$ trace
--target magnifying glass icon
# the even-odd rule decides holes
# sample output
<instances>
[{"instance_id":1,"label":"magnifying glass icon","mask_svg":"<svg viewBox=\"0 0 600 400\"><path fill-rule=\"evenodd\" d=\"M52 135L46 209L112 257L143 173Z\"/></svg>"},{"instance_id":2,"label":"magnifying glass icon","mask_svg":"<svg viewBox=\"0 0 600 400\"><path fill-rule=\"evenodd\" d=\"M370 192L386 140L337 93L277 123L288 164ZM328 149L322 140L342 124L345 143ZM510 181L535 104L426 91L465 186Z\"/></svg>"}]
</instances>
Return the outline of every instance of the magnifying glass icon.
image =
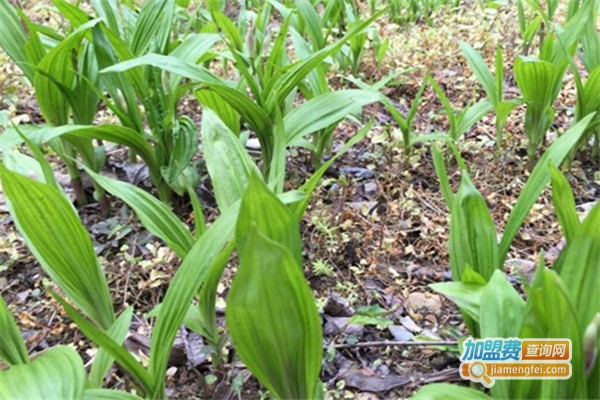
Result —
<instances>
[{"instance_id":1,"label":"magnifying glass icon","mask_svg":"<svg viewBox=\"0 0 600 400\"><path fill-rule=\"evenodd\" d=\"M485 364L481 362L474 362L472 363L471 363L468 370L471 377L482 380L488 385L489 385L493 384L490 378L487 374L487 368Z\"/></svg>"}]
</instances>

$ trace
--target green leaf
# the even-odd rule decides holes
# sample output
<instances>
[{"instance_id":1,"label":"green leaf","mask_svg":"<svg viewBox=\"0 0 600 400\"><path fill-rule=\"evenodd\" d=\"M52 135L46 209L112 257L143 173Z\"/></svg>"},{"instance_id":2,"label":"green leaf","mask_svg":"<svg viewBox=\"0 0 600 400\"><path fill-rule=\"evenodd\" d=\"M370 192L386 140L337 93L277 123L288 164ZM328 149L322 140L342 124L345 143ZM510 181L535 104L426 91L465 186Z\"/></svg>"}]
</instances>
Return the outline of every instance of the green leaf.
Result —
<instances>
[{"instance_id":1,"label":"green leaf","mask_svg":"<svg viewBox=\"0 0 600 400\"><path fill-rule=\"evenodd\" d=\"M516 203L511 212L505 228L499 248L499 267L503 266L504 261L513 240L526 217L541 192L550 180L549 163L559 166L584 133L587 126L594 115L588 115L571 128L556 140L546 151L537 163L518 198Z\"/></svg>"},{"instance_id":2,"label":"green leaf","mask_svg":"<svg viewBox=\"0 0 600 400\"><path fill-rule=\"evenodd\" d=\"M256 229L267 238L280 244L290 252L298 265L302 266L302 250L300 234L297 226L298 222L293 216L288 209L264 183L257 174L251 174L249 183L242 200L240 212L236 227L236 245L239 253L243 253L247 245L247 241L252 231Z\"/></svg>"},{"instance_id":3,"label":"green leaf","mask_svg":"<svg viewBox=\"0 0 600 400\"><path fill-rule=\"evenodd\" d=\"M8 201L10 213L29 248L41 265L44 270L58 285L64 293L94 321L105 328L112 326L114 319L112 301L106 280L96 258L88 233L64 195L55 188L48 185L30 180L3 167L0 174L4 191Z\"/></svg>"},{"instance_id":4,"label":"green leaf","mask_svg":"<svg viewBox=\"0 0 600 400\"><path fill-rule=\"evenodd\" d=\"M28 39L25 33L19 16L12 5L6 0L0 0L0 17L3 23L0 26L0 45L12 60L18 65L30 82L33 82L34 74L34 69L29 64L30 60L26 52Z\"/></svg>"},{"instance_id":5,"label":"green leaf","mask_svg":"<svg viewBox=\"0 0 600 400\"><path fill-rule=\"evenodd\" d=\"M344 144L340 150L317 170L313 174L300 188L299 190L306 195L303 200L292 206L292 212L298 222L304 213L310 202L313 193L317 187L319 181L323 175L340 156L344 154L353 146L365 137L372 127L372 121L359 130L359 132Z\"/></svg>"},{"instance_id":6,"label":"green leaf","mask_svg":"<svg viewBox=\"0 0 600 400\"><path fill-rule=\"evenodd\" d=\"M550 62L519 57L515 62L514 69L515 78L523 96L528 103L532 103L536 107L550 105L553 100L552 94L556 73L555 67Z\"/></svg>"},{"instance_id":7,"label":"green leaf","mask_svg":"<svg viewBox=\"0 0 600 400\"><path fill-rule=\"evenodd\" d=\"M86 389L84 393L83 399L86 400L141 400L142 398L132 394L126 392L114 390L97 388L95 389Z\"/></svg>"},{"instance_id":8,"label":"green leaf","mask_svg":"<svg viewBox=\"0 0 600 400\"><path fill-rule=\"evenodd\" d=\"M153 149L139 133L129 128L118 125L110 125L109 124L96 126L90 125L71 125L56 127L46 127L34 130L28 133L29 138L35 143L39 144L44 143L56 138L63 136L77 146L82 146L89 143L90 139L98 139L112 142L124 145L133 150L142 157L147 164L151 173L159 171Z\"/></svg>"},{"instance_id":9,"label":"green leaf","mask_svg":"<svg viewBox=\"0 0 600 400\"><path fill-rule=\"evenodd\" d=\"M176 180L190 164L193 158L198 151L198 137L196 125L188 116L182 116L177 121L172 133L173 147L171 151L168 165L161 170L164 179L170 184L174 183Z\"/></svg>"},{"instance_id":10,"label":"green leaf","mask_svg":"<svg viewBox=\"0 0 600 400\"><path fill-rule=\"evenodd\" d=\"M507 280L502 271L496 270L483 291L481 295L481 304L485 305L480 310L479 322L481 329L481 337L514 337L518 336L525 308L525 303L517 292Z\"/></svg>"},{"instance_id":11,"label":"green leaf","mask_svg":"<svg viewBox=\"0 0 600 400\"><path fill-rule=\"evenodd\" d=\"M120 344L115 341L106 333L88 321L74 308L63 298L55 292L52 288L47 288L50 294L65 310L68 315L82 332L99 347L102 348L112 356L141 386L144 391L149 392L152 386L152 382L150 376L138 361Z\"/></svg>"},{"instance_id":12,"label":"green leaf","mask_svg":"<svg viewBox=\"0 0 600 400\"><path fill-rule=\"evenodd\" d=\"M240 131L240 117L236 110L224 100L215 92L208 89L201 89L195 92L196 97L203 107L209 108L215 112L218 116L235 135L239 137Z\"/></svg>"},{"instance_id":13,"label":"green leaf","mask_svg":"<svg viewBox=\"0 0 600 400\"><path fill-rule=\"evenodd\" d=\"M188 229L175 214L171 211L167 205L157 199L147 192L131 184L103 176L92 171L88 168L84 167L86 171L95 181L107 191L121 199L135 211L143 226L151 233L164 240L171 249L180 257L185 257L192 247L194 243L194 239Z\"/></svg>"},{"instance_id":14,"label":"green leaf","mask_svg":"<svg viewBox=\"0 0 600 400\"><path fill-rule=\"evenodd\" d=\"M484 199L477 191L471 181L467 172L463 171L461 184L453 202L450 229L450 261L453 280L460 281L464 269L469 265L487 281L498 267L498 250L496 229Z\"/></svg>"},{"instance_id":15,"label":"green leaf","mask_svg":"<svg viewBox=\"0 0 600 400\"><path fill-rule=\"evenodd\" d=\"M461 386L444 383L436 383L427 385L421 388L416 394L411 397L412 400L463 400L467 399L476 400L490 400L491 398L482 392L474 389Z\"/></svg>"},{"instance_id":16,"label":"green leaf","mask_svg":"<svg viewBox=\"0 0 600 400\"><path fill-rule=\"evenodd\" d=\"M25 343L17 326L15 321L2 296L0 296L0 331L2 332L3 338L0 342L0 360L10 366L21 364L27 364L29 360Z\"/></svg>"},{"instance_id":17,"label":"green leaf","mask_svg":"<svg viewBox=\"0 0 600 400\"><path fill-rule=\"evenodd\" d=\"M152 333L149 370L154 382L153 389L150 393L154 396L164 396L164 377L171 348L174 340L187 312L188 306L202 284L210 268L216 261L223 248L233 237L234 226L239 208L239 204L235 204L226 210L222 210L222 214L206 231L196 242L185 258L172 280L166 293Z\"/></svg>"},{"instance_id":18,"label":"green leaf","mask_svg":"<svg viewBox=\"0 0 600 400\"><path fill-rule=\"evenodd\" d=\"M234 345L241 358L255 376L277 398L310 398L321 397L319 376L322 356L322 334L320 320L312 293L304 277L301 265L289 249L264 235L267 234L282 238L290 228L282 220L279 232L261 232L256 224L249 233L241 227L236 230L246 236L240 251L240 266L229 293L227 301L226 319ZM250 185L244 198L256 196L257 192L269 190L256 179ZM248 225L252 217L242 208L238 224ZM274 207L275 203L269 202L262 205L267 209Z\"/></svg>"},{"instance_id":19,"label":"green leaf","mask_svg":"<svg viewBox=\"0 0 600 400\"><path fill-rule=\"evenodd\" d=\"M0 371L0 398L5 399L55 399L78 400L83 397L85 382L85 371L83 363L77 352L72 347L62 346L57 346L46 351L27 364L15 365L6 370Z\"/></svg>"},{"instance_id":20,"label":"green leaf","mask_svg":"<svg viewBox=\"0 0 600 400\"><path fill-rule=\"evenodd\" d=\"M479 121L492 109L492 105L489 100L485 99L465 109L460 115L456 129L453 139L457 140L464 134L474 125Z\"/></svg>"},{"instance_id":21,"label":"green leaf","mask_svg":"<svg viewBox=\"0 0 600 400\"><path fill-rule=\"evenodd\" d=\"M571 241L578 229L580 224L578 215L577 215L575 202L569 182L556 166L549 164L552 188L552 197L555 211L568 244Z\"/></svg>"},{"instance_id":22,"label":"green leaf","mask_svg":"<svg viewBox=\"0 0 600 400\"><path fill-rule=\"evenodd\" d=\"M131 42L131 50L135 55L139 55L149 51L165 52L167 46L172 24L174 19L174 14L175 4L173 0L156 0L143 3L135 28Z\"/></svg>"},{"instance_id":23,"label":"green leaf","mask_svg":"<svg viewBox=\"0 0 600 400\"><path fill-rule=\"evenodd\" d=\"M246 189L249 176L253 172L260 173L237 136L225 125L213 111L206 109L203 114L202 127L202 139L204 150L204 156L214 189L216 199L220 209L224 210L241 198Z\"/></svg>"},{"instance_id":24,"label":"green leaf","mask_svg":"<svg viewBox=\"0 0 600 400\"><path fill-rule=\"evenodd\" d=\"M114 360L114 359L106 349L100 347L93 361L88 380L88 386L94 388L101 388L105 377L109 370ZM126 338L131 322L133 315L133 307L130 306L124 310L107 333L117 344L122 344Z\"/></svg>"},{"instance_id":25,"label":"green leaf","mask_svg":"<svg viewBox=\"0 0 600 400\"><path fill-rule=\"evenodd\" d=\"M204 83L224 83L221 79L206 69L200 66L176 57L150 53L139 57L122 62L104 69L99 72L104 73L113 73L124 72L134 68L149 65L153 66L180 76Z\"/></svg>"},{"instance_id":26,"label":"green leaf","mask_svg":"<svg viewBox=\"0 0 600 400\"><path fill-rule=\"evenodd\" d=\"M234 244L232 240L223 250L211 266L204 282L198 294L198 306L192 306L194 311L197 311L197 317L193 321L197 332L206 337L210 344L214 345L218 345L219 339L218 327L216 321L216 310L215 308L218 286L229 259L234 249ZM193 316L188 312L185 319L191 320Z\"/></svg>"},{"instance_id":27,"label":"green leaf","mask_svg":"<svg viewBox=\"0 0 600 400\"><path fill-rule=\"evenodd\" d=\"M296 63L285 73L278 79L273 81L265 90L265 93L269 93L269 98L266 104L281 104L297 85L302 80L312 71L328 57L339 51L348 40L360 33L373 22L387 11L387 6L348 31L342 39L322 49L315 53L310 57Z\"/></svg>"},{"instance_id":28,"label":"green leaf","mask_svg":"<svg viewBox=\"0 0 600 400\"><path fill-rule=\"evenodd\" d=\"M557 274L541 265L538 269L528 295L527 305L519 338L570 338L572 342L571 355L572 375L569 380L519 381L513 382L512 398L584 398L586 391L586 385L582 344L582 333L578 324L576 311L563 284Z\"/></svg>"},{"instance_id":29,"label":"green leaf","mask_svg":"<svg viewBox=\"0 0 600 400\"><path fill-rule=\"evenodd\" d=\"M322 30L320 18L312 4L306 0L300 0L295 2L299 14L309 36L313 44L313 48L317 50L321 49L325 43L325 37Z\"/></svg>"},{"instance_id":30,"label":"green leaf","mask_svg":"<svg viewBox=\"0 0 600 400\"><path fill-rule=\"evenodd\" d=\"M433 158L434 166L435 171L437 176L440 183L440 186L446 205L450 211L453 209L454 195L452 191L448 177L446 166L444 161L443 156L437 145L432 145L431 148Z\"/></svg>"},{"instance_id":31,"label":"green leaf","mask_svg":"<svg viewBox=\"0 0 600 400\"><path fill-rule=\"evenodd\" d=\"M501 97L497 91L496 82L490 70L486 64L482 56L474 49L466 43L461 41L460 44L461 49L471 69L483 87L490 101L494 106L502 100Z\"/></svg>"},{"instance_id":32,"label":"green leaf","mask_svg":"<svg viewBox=\"0 0 600 400\"><path fill-rule=\"evenodd\" d=\"M518 337L523 320L526 305L522 298L507 280L502 271L496 270L483 291L481 298L481 304L479 320L479 333L482 338L501 337L507 338L512 337ZM510 382L502 381L497 381L491 389L492 394L496 398L510 398Z\"/></svg>"},{"instance_id":33,"label":"green leaf","mask_svg":"<svg viewBox=\"0 0 600 400\"><path fill-rule=\"evenodd\" d=\"M81 26L49 52L38 64L33 82L37 101L44 119L51 125L55 126L66 125L69 121L69 104L67 94L72 88L75 78L75 74L72 57L73 50L78 47L81 40L90 28L96 25L101 20L97 19L89 22Z\"/></svg>"},{"instance_id":34,"label":"green leaf","mask_svg":"<svg viewBox=\"0 0 600 400\"><path fill-rule=\"evenodd\" d=\"M214 11L212 14L214 19L218 26L223 32L233 47L234 50L241 51L244 49L244 40L241 35L238 29L232 21L224 14L218 11Z\"/></svg>"},{"instance_id":35,"label":"green leaf","mask_svg":"<svg viewBox=\"0 0 600 400\"><path fill-rule=\"evenodd\" d=\"M353 112L365 105L382 100L379 93L368 90L349 89L325 93L317 96L294 108L283 120L288 144L291 145L297 145L299 140L310 134L322 129L336 124Z\"/></svg>"},{"instance_id":36,"label":"green leaf","mask_svg":"<svg viewBox=\"0 0 600 400\"><path fill-rule=\"evenodd\" d=\"M431 289L449 298L458 305L461 310L476 321L479 321L480 313L481 298L485 289L485 285L473 283L453 282L445 282L441 283L430 284Z\"/></svg>"},{"instance_id":37,"label":"green leaf","mask_svg":"<svg viewBox=\"0 0 600 400\"><path fill-rule=\"evenodd\" d=\"M569 295L578 316L581 330L584 331L597 313L600 312L600 296L598 296L598 288L600 288L600 229L600 204L597 204L576 231L554 267L559 273L565 288Z\"/></svg>"}]
</instances>

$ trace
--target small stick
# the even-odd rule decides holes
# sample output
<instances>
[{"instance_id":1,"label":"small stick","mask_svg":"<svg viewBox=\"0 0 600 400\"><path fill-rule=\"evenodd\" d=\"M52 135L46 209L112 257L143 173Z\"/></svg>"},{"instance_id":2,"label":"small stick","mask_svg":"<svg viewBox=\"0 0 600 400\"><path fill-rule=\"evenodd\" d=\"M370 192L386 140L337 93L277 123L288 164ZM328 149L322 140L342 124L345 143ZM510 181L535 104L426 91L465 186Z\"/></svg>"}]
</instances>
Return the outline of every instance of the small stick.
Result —
<instances>
[{"instance_id":1,"label":"small stick","mask_svg":"<svg viewBox=\"0 0 600 400\"><path fill-rule=\"evenodd\" d=\"M442 345L457 346L459 342L455 341L372 341L368 342L359 342L352 344L337 344L333 347L337 349L344 348L357 348L372 347L395 346L429 346Z\"/></svg>"}]
</instances>

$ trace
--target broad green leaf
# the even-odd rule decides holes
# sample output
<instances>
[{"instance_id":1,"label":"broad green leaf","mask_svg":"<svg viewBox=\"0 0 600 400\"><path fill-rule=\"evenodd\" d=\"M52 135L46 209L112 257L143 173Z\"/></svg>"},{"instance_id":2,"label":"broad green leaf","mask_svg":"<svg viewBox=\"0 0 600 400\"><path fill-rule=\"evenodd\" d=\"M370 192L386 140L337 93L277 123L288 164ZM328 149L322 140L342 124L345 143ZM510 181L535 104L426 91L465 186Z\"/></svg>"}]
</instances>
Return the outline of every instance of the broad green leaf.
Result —
<instances>
[{"instance_id":1,"label":"broad green leaf","mask_svg":"<svg viewBox=\"0 0 600 400\"><path fill-rule=\"evenodd\" d=\"M563 284L557 274L541 265L538 269L528 295L527 305L519 338L570 338L572 342L572 357L571 361L572 369L572 377L568 380L520 381L514 381L511 397L518 398L581 398L585 396L586 390L582 344L583 335L579 327L576 311Z\"/></svg>"},{"instance_id":2,"label":"broad green leaf","mask_svg":"<svg viewBox=\"0 0 600 400\"><path fill-rule=\"evenodd\" d=\"M2 23L0 26L0 45L12 60L18 65L30 82L33 82L34 74L34 69L28 64L30 61L26 52L26 47L28 39L25 33L19 16L12 5L8 0L0 0L0 16Z\"/></svg>"},{"instance_id":3,"label":"broad green leaf","mask_svg":"<svg viewBox=\"0 0 600 400\"><path fill-rule=\"evenodd\" d=\"M84 393L83 399L86 400L141 400L142 398L127 392L120 391L108 389L103 389L97 388L95 389L86 389Z\"/></svg>"},{"instance_id":4,"label":"broad green leaf","mask_svg":"<svg viewBox=\"0 0 600 400\"><path fill-rule=\"evenodd\" d=\"M39 162L35 159L16 150L4 151L2 161L5 167L12 171L31 178L40 182L46 183L44 172Z\"/></svg>"},{"instance_id":5,"label":"broad green leaf","mask_svg":"<svg viewBox=\"0 0 600 400\"><path fill-rule=\"evenodd\" d=\"M29 359L24 341L13 317L2 296L0 296L0 329L3 338L0 342L0 360L10 366L21 364L27 364Z\"/></svg>"},{"instance_id":6,"label":"broad green leaf","mask_svg":"<svg viewBox=\"0 0 600 400\"><path fill-rule=\"evenodd\" d=\"M569 244L580 226L578 214L577 216L575 202L569 182L556 166L549 164L552 188L552 197L555 210L556 213L567 242Z\"/></svg>"},{"instance_id":7,"label":"broad green leaf","mask_svg":"<svg viewBox=\"0 0 600 400\"><path fill-rule=\"evenodd\" d=\"M28 135L33 142L37 144L48 142L55 138L62 137L66 138L75 146L81 148L89 144L90 139L98 139L112 142L124 145L133 150L145 161L149 168L151 176L155 181L159 172L154 150L139 133L129 128L117 125L99 125L95 126L89 125L68 125L57 127L47 127L30 131Z\"/></svg>"},{"instance_id":8,"label":"broad green leaf","mask_svg":"<svg viewBox=\"0 0 600 400\"><path fill-rule=\"evenodd\" d=\"M450 236L450 261L453 280L460 281L463 270L468 264L487 281L498 267L498 250L496 229L484 199L477 191L471 181L467 172L463 171L461 184L454 199L451 213Z\"/></svg>"},{"instance_id":9,"label":"broad green leaf","mask_svg":"<svg viewBox=\"0 0 600 400\"><path fill-rule=\"evenodd\" d=\"M97 388L101 388L105 377L109 370L114 360L114 359L106 349L100 347L93 361L88 380L88 387ZM118 344L122 344L125 340L130 327L133 314L133 307L130 306L122 312L113 325L107 332L110 337Z\"/></svg>"},{"instance_id":10,"label":"broad green leaf","mask_svg":"<svg viewBox=\"0 0 600 400\"><path fill-rule=\"evenodd\" d=\"M17 227L31 251L47 274L84 313L101 326L107 329L114 323L114 315L112 301L104 274L99 265L88 233L64 195L55 188L48 185L31 180L2 167L0 174L4 191L8 201L9 209Z\"/></svg>"},{"instance_id":11,"label":"broad green leaf","mask_svg":"<svg viewBox=\"0 0 600 400\"><path fill-rule=\"evenodd\" d=\"M185 38L182 43L169 54L170 56L175 57L187 62L196 63L201 58L219 41L220 37L214 34L199 33L201 34L192 34ZM171 92L174 93L181 80L178 76L177 78L171 80Z\"/></svg>"},{"instance_id":12,"label":"broad green leaf","mask_svg":"<svg viewBox=\"0 0 600 400\"><path fill-rule=\"evenodd\" d=\"M244 92L232 88L222 84L216 84L212 83L207 85L209 89L216 93L234 109L238 112L244 121L250 125L259 138L263 151L269 152L271 145L271 137L272 123L269 115Z\"/></svg>"},{"instance_id":13,"label":"broad green leaf","mask_svg":"<svg viewBox=\"0 0 600 400\"><path fill-rule=\"evenodd\" d=\"M241 202L240 214L236 227L236 246L239 253L244 253L249 236L255 228L267 238L280 244L288 250L298 265L302 266L302 249L298 223L288 209L255 173L250 176L249 183Z\"/></svg>"},{"instance_id":14,"label":"broad green leaf","mask_svg":"<svg viewBox=\"0 0 600 400\"><path fill-rule=\"evenodd\" d=\"M198 132L195 124L188 116L182 116L177 121L172 133L173 147L170 154L169 164L161 170L164 179L172 185L176 180L190 164L193 158L198 151Z\"/></svg>"},{"instance_id":15,"label":"broad green leaf","mask_svg":"<svg viewBox=\"0 0 600 400\"><path fill-rule=\"evenodd\" d=\"M449 298L458 305L461 310L476 321L479 321L480 312L481 298L485 289L485 286L481 284L457 282L444 282L442 283L438 283L430 284L431 289Z\"/></svg>"},{"instance_id":16,"label":"broad green leaf","mask_svg":"<svg viewBox=\"0 0 600 400\"><path fill-rule=\"evenodd\" d=\"M482 338L499 337L509 338L510 337L518 337L525 309L525 303L500 270L496 270L483 291L481 298L481 304L479 320L479 333ZM510 382L502 381L497 381L491 389L492 394L496 398L510 398Z\"/></svg>"},{"instance_id":17,"label":"broad green leaf","mask_svg":"<svg viewBox=\"0 0 600 400\"><path fill-rule=\"evenodd\" d=\"M143 225L149 232L164 240L171 249L181 258L185 257L192 247L194 243L194 239L188 229L175 214L171 211L167 205L157 199L147 192L131 184L103 176L92 171L88 168L84 167L90 176L101 186L107 191L118 197L133 209Z\"/></svg>"},{"instance_id":18,"label":"broad green leaf","mask_svg":"<svg viewBox=\"0 0 600 400\"><path fill-rule=\"evenodd\" d=\"M587 126L594 115L589 115L580 121L561 136L548 148L533 170L514 206L507 221L499 248L499 267L503 266L505 258L512 242L524 220L541 192L548 183L550 179L550 173L548 167L548 163L559 166L584 133Z\"/></svg>"},{"instance_id":19,"label":"broad green leaf","mask_svg":"<svg viewBox=\"0 0 600 400\"><path fill-rule=\"evenodd\" d=\"M240 256L240 268L232 284L227 300L226 318L233 343L240 357L260 382L277 398L321 398L319 377L322 357L322 336L320 320L312 293L296 260L289 250L278 243L267 238L256 228L249 233L244 249Z\"/></svg>"},{"instance_id":20,"label":"broad green leaf","mask_svg":"<svg viewBox=\"0 0 600 400\"><path fill-rule=\"evenodd\" d=\"M597 292L600 286L600 204L597 204L592 210L574 234L554 268L559 272L561 279L577 313L581 330L584 331L597 313L600 312L600 297Z\"/></svg>"},{"instance_id":21,"label":"broad green leaf","mask_svg":"<svg viewBox=\"0 0 600 400\"><path fill-rule=\"evenodd\" d=\"M69 121L69 104L68 99L65 93L71 90L75 79L75 74L72 56L72 51L77 47L87 31L96 25L101 20L97 19L88 22L81 26L49 52L38 64L33 82L37 101L44 119L51 125L55 126L66 125Z\"/></svg>"},{"instance_id":22,"label":"broad green leaf","mask_svg":"<svg viewBox=\"0 0 600 400\"><path fill-rule=\"evenodd\" d=\"M110 29L120 36L123 36L123 28L121 22L121 16L119 15L119 11L123 13L123 9L118 6L117 3L118 0L91 0L91 4L98 15Z\"/></svg>"},{"instance_id":23,"label":"broad green leaf","mask_svg":"<svg viewBox=\"0 0 600 400\"><path fill-rule=\"evenodd\" d=\"M468 399L477 400L488 400L493 399L480 391L467 387L443 383L438 383L434 384L429 384L421 388L416 394L411 397L412 400L464 400Z\"/></svg>"},{"instance_id":24,"label":"broad green leaf","mask_svg":"<svg viewBox=\"0 0 600 400\"><path fill-rule=\"evenodd\" d=\"M313 48L317 50L321 49L325 43L325 37L322 30L320 18L312 4L307 0L296 1L296 7L307 32L313 44Z\"/></svg>"},{"instance_id":25,"label":"broad green leaf","mask_svg":"<svg viewBox=\"0 0 600 400\"><path fill-rule=\"evenodd\" d=\"M169 56L151 53L132 59L128 60L101 70L100 73L111 73L124 72L134 68L150 65L183 77L188 78L203 83L211 83L220 84L224 82L221 79L206 69L200 66L173 56Z\"/></svg>"},{"instance_id":26,"label":"broad green leaf","mask_svg":"<svg viewBox=\"0 0 600 400\"><path fill-rule=\"evenodd\" d=\"M283 121L288 143L290 145L297 145L299 141L307 135L337 123L362 106L381 100L381 95L376 92L366 90L352 89L324 93L309 100L292 110L289 114L285 116Z\"/></svg>"},{"instance_id":27,"label":"broad green leaf","mask_svg":"<svg viewBox=\"0 0 600 400\"><path fill-rule=\"evenodd\" d=\"M156 0L143 3L135 28L131 42L131 51L137 56L149 51L157 51L161 53L165 52L174 18L174 14L175 4L174 0Z\"/></svg>"},{"instance_id":28,"label":"broad green leaf","mask_svg":"<svg viewBox=\"0 0 600 400\"><path fill-rule=\"evenodd\" d=\"M196 97L202 106L213 110L234 134L239 137L240 131L240 117L236 110L224 100L215 92L208 89L201 89L195 92Z\"/></svg>"},{"instance_id":29,"label":"broad green leaf","mask_svg":"<svg viewBox=\"0 0 600 400\"><path fill-rule=\"evenodd\" d=\"M553 99L552 92L556 75L555 67L550 62L519 57L515 62L514 69L515 78L523 96L527 102L534 104L536 106L543 106L550 105Z\"/></svg>"},{"instance_id":30,"label":"broad green leaf","mask_svg":"<svg viewBox=\"0 0 600 400\"><path fill-rule=\"evenodd\" d=\"M482 337L514 337L518 336L525 308L525 303L517 292L507 280L502 271L496 270L483 291L481 295L481 303L483 306L480 310L479 322L481 329L480 333Z\"/></svg>"},{"instance_id":31,"label":"broad green leaf","mask_svg":"<svg viewBox=\"0 0 600 400\"><path fill-rule=\"evenodd\" d=\"M244 48L244 40L241 35L238 29L232 21L224 14L218 11L212 12L212 14L215 21L219 27L223 32L229 41L232 45L234 50L238 51L242 51Z\"/></svg>"},{"instance_id":32,"label":"broad green leaf","mask_svg":"<svg viewBox=\"0 0 600 400\"><path fill-rule=\"evenodd\" d=\"M83 397L85 385L85 371L83 362L78 354L72 347L62 346L57 346L46 351L27 364L14 365L6 370L0 371L0 399L54 399L78 400Z\"/></svg>"},{"instance_id":33,"label":"broad green leaf","mask_svg":"<svg viewBox=\"0 0 600 400\"><path fill-rule=\"evenodd\" d=\"M578 99L578 102L581 102L581 110L578 103L578 117L583 117L592 112L600 113L600 64L591 72L583 88L581 95ZM598 118L597 113L595 118Z\"/></svg>"},{"instance_id":34,"label":"broad green leaf","mask_svg":"<svg viewBox=\"0 0 600 400\"><path fill-rule=\"evenodd\" d=\"M232 240L223 250L219 255L215 261L210 267L205 280L198 294L198 306L193 306L197 313L197 318L194 322L197 328L197 332L205 336L211 345L217 345L219 340L218 327L216 321L216 309L215 309L218 285L225 269L228 261L234 249L234 243ZM189 311L186 319L192 319Z\"/></svg>"},{"instance_id":35,"label":"broad green leaf","mask_svg":"<svg viewBox=\"0 0 600 400\"><path fill-rule=\"evenodd\" d=\"M600 65L600 34L592 22L593 21L591 18L582 34L581 40L584 51L584 55L583 60L587 70L590 73Z\"/></svg>"},{"instance_id":36,"label":"broad green leaf","mask_svg":"<svg viewBox=\"0 0 600 400\"><path fill-rule=\"evenodd\" d=\"M246 151L239 139L219 118L212 110L206 109L203 114L202 127L202 139L204 156L214 189L216 199L220 209L224 210L240 199L245 191L249 176L252 172L261 173L258 169Z\"/></svg>"}]
</instances>

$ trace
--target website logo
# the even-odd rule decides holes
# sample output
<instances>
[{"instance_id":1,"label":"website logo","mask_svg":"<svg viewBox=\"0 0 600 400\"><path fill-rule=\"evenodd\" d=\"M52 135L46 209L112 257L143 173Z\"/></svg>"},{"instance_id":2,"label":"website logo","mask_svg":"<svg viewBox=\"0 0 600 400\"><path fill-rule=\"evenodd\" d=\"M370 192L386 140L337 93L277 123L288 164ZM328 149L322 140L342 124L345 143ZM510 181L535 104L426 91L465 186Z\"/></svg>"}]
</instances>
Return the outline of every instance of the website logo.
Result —
<instances>
[{"instance_id":1,"label":"website logo","mask_svg":"<svg viewBox=\"0 0 600 400\"><path fill-rule=\"evenodd\" d=\"M572 373L571 364L571 353L572 343L570 339L563 338L557 339L488 338L480 339L468 338L464 343L464 348L461 358L460 375L464 379L480 383L488 389L495 384L495 380L530 379L544 379L565 380L570 378Z\"/></svg>"}]
</instances>

